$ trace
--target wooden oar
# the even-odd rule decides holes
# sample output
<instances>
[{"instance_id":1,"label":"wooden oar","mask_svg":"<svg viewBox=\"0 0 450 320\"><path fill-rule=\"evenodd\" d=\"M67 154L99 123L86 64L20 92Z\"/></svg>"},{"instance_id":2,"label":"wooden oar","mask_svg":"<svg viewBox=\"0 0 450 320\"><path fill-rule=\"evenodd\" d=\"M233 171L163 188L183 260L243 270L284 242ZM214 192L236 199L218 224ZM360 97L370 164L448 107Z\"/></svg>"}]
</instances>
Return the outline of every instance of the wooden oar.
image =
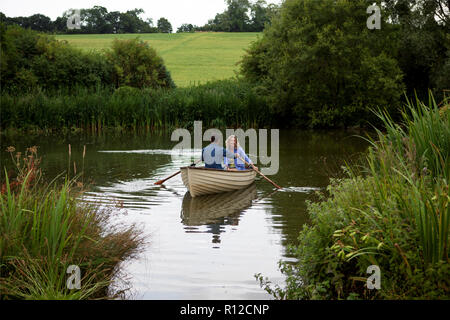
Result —
<instances>
[{"instance_id":1,"label":"wooden oar","mask_svg":"<svg viewBox=\"0 0 450 320\"><path fill-rule=\"evenodd\" d=\"M181 173L181 171L179 171L170 176L162 180L160 180L154 183L154 185L161 185L166 181L172 178ZM194 166L200 162L202 161L200 160L198 160L191 165L192 166Z\"/></svg>"},{"instance_id":2,"label":"wooden oar","mask_svg":"<svg viewBox=\"0 0 450 320\"><path fill-rule=\"evenodd\" d=\"M278 189L283 189L271 180L268 178L258 170L255 168L253 164L247 162L238 155L238 158L246 164L246 165L251 166L252 169L260 175L266 180L276 187Z\"/></svg>"}]
</instances>

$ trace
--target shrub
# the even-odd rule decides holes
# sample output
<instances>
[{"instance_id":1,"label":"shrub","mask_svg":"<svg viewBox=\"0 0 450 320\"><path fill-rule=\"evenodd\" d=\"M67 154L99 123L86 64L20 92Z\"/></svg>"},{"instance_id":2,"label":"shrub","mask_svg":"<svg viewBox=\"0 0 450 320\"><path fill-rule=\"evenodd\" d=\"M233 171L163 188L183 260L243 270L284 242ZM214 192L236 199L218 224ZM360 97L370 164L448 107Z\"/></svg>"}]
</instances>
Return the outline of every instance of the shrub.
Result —
<instances>
[{"instance_id":1,"label":"shrub","mask_svg":"<svg viewBox=\"0 0 450 320\"><path fill-rule=\"evenodd\" d=\"M352 299L356 298L409 299L413 298L428 299L450 299L449 231L450 223L449 189L450 157L450 112L441 114L434 101L430 97L430 107L418 102L417 106L410 105L403 111L403 125L393 123L387 113L377 113L386 128L385 134L378 130L378 141L373 141L367 157L367 164L363 170L352 167L347 167L348 179L332 180L328 188L329 198L322 197L320 202L307 204L312 223L299 233L299 245L290 247L298 260L296 264L281 263L282 270L287 276L287 288L271 287L269 281L258 275L262 285L277 298L286 299ZM367 268L371 265L379 265L381 272L381 290L368 290L366 286Z\"/></svg>"},{"instance_id":2,"label":"shrub","mask_svg":"<svg viewBox=\"0 0 450 320\"><path fill-rule=\"evenodd\" d=\"M158 87L169 88L174 87L174 83L171 78L164 65L162 58L157 55L156 51L145 42L138 39L122 40L115 39L111 50L106 52L106 56L108 60L112 65L114 70L114 80L116 87L125 86L129 86L141 88L147 87L158 88Z\"/></svg>"}]
</instances>

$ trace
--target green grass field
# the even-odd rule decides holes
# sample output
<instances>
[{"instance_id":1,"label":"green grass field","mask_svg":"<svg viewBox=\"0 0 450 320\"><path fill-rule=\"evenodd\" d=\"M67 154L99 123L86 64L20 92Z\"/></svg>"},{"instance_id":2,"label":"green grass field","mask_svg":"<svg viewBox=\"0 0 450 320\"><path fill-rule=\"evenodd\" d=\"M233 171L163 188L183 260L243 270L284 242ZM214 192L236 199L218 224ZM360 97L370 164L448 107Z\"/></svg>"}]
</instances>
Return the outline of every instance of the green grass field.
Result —
<instances>
[{"instance_id":1,"label":"green grass field","mask_svg":"<svg viewBox=\"0 0 450 320\"><path fill-rule=\"evenodd\" d=\"M163 58L177 86L185 87L194 84L203 83L214 80L226 79L234 76L238 68L236 64L240 61L245 49L249 46L251 42L257 39L259 33L181 33L177 34L123 34L117 35L113 34L99 35L60 35L55 38L59 40L66 40L74 46L86 50L100 50L109 47L114 38L123 39L128 39L137 37L148 42Z\"/></svg>"}]
</instances>

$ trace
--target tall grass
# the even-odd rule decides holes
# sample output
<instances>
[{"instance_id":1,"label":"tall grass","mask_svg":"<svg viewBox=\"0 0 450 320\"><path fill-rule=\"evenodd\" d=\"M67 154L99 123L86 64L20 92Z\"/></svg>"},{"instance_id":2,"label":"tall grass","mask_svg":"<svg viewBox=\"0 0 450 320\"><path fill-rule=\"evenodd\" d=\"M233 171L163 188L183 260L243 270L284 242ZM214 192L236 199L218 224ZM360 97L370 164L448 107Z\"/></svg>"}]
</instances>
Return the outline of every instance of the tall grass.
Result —
<instances>
[{"instance_id":1,"label":"tall grass","mask_svg":"<svg viewBox=\"0 0 450 320\"><path fill-rule=\"evenodd\" d=\"M282 270L287 276L287 288L271 287L270 282L258 275L261 284L268 292L281 299L351 299L360 298L409 299L413 298L430 299L448 299L450 295L449 233L450 221L449 173L450 133L450 112L447 106L439 110L431 95L427 105L419 101L414 104L409 102L402 111L402 120L396 124L386 112L375 112L385 127L377 132L377 137L369 140L371 145L361 167L346 166L347 179L332 179L327 189L328 196L320 194L321 202L307 204L312 224L305 225L299 235L299 245L291 248L299 262L295 264L281 263ZM378 265L381 271L381 290L371 290L367 288L367 268L371 265Z\"/></svg>"},{"instance_id":2,"label":"tall grass","mask_svg":"<svg viewBox=\"0 0 450 320\"><path fill-rule=\"evenodd\" d=\"M137 89L129 87L123 87L113 91L107 88L98 88L94 90L79 88L71 92L66 91L50 92L37 91L16 96L8 93L2 93L2 102L0 127L4 129L9 128L38 128L43 129L80 128L90 131L97 131L109 127L135 129L156 129L192 126L193 121L202 120L207 125L218 127L232 126L230 127L262 127L270 125L273 121L266 103L265 99L256 93L251 85L238 81L226 80L192 87L169 90L163 89Z\"/></svg>"},{"instance_id":3,"label":"tall grass","mask_svg":"<svg viewBox=\"0 0 450 320\"><path fill-rule=\"evenodd\" d=\"M407 107L402 111L402 123L394 123L387 113L377 112L378 117L383 121L386 132L384 133L378 130L378 142L373 144L374 148L369 155L368 160L371 175L375 178L378 192L383 195L394 192L398 199L400 212L404 213L413 219L417 234L419 235L423 257L426 264L436 263L441 260L448 260L448 249L450 218L449 198L450 158L450 112L441 113L431 94L428 106L418 100L415 106L409 101Z\"/></svg>"},{"instance_id":4,"label":"tall grass","mask_svg":"<svg viewBox=\"0 0 450 320\"><path fill-rule=\"evenodd\" d=\"M119 228L110 222L111 210L104 210L95 205L82 203L80 199L81 191L77 189L76 180L68 180L61 186L55 182L45 185L37 179L31 186L28 182L34 171L28 171L23 180L18 179L21 175L14 179L15 184L11 183L7 173L0 198L0 285L0 296L5 299L80 299L105 298L109 297L108 288L113 278L117 273L120 262L132 257L137 253L144 239L134 225L126 228ZM68 277L66 272L69 265L76 265L82 270L81 290L69 290L65 284Z\"/></svg>"}]
</instances>

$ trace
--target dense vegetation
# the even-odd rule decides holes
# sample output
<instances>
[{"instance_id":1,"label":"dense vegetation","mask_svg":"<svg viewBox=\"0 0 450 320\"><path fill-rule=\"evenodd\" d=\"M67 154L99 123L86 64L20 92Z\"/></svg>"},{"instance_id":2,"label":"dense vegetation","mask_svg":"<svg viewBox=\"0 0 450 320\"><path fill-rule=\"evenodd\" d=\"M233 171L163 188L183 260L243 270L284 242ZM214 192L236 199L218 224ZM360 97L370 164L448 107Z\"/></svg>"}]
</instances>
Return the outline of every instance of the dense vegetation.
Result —
<instances>
[{"instance_id":1,"label":"dense vegetation","mask_svg":"<svg viewBox=\"0 0 450 320\"><path fill-rule=\"evenodd\" d=\"M8 25L17 25L37 31L50 33L69 34L112 34L135 33L171 33L173 30L171 23L166 18L162 17L157 21L157 25L153 27L153 21L149 18L145 21L139 16L145 13L143 9L135 9L124 12L114 11L108 12L107 8L100 6L94 6L93 8L85 9L80 9L79 24L79 28L75 28L71 29L67 28L67 21L72 22L74 11L70 10L66 11L54 21L42 14L37 14L27 17L8 17L0 12L0 21ZM271 17L277 10L277 6L272 4L268 5L265 0L258 0L254 2L247 0L225 0L228 8L222 13L218 13L214 19L210 19L204 26L196 26L189 23L185 23L177 29L177 32L209 31L234 32L261 32L269 21Z\"/></svg>"},{"instance_id":2,"label":"dense vegetation","mask_svg":"<svg viewBox=\"0 0 450 320\"><path fill-rule=\"evenodd\" d=\"M24 154L15 151L14 147L8 147L12 161L8 166L10 170L1 175L0 212L0 293L1 299L31 299L35 300L113 298L122 292L112 292L110 286L114 278L120 273L119 263L133 257L139 252L144 240L139 231L133 224L127 228L110 222L114 209L105 209L82 201L83 189L82 178L68 180L68 174L62 186L57 178L52 183L45 183L42 178L36 147L28 148ZM70 265L79 266L81 273L81 290L70 290L66 284L69 277L67 270ZM69 146L69 169L71 167Z\"/></svg>"},{"instance_id":3,"label":"dense vegetation","mask_svg":"<svg viewBox=\"0 0 450 320\"><path fill-rule=\"evenodd\" d=\"M287 288L273 287L268 280L259 276L262 285L274 296L281 299L353 299L357 298L394 299L450 299L449 233L450 221L449 185L450 169L450 104L440 110L431 98L428 106L418 102L416 106L410 105L402 111L403 122L395 124L387 113L377 113L386 128L385 134L377 130L378 136L372 145L362 167L355 165L346 167L347 178L332 181L328 189L329 197L323 196L319 203L309 203L308 208L311 218L311 225L305 225L299 236L299 244L290 248L299 261L295 264L281 263L282 270L287 276ZM369 290L366 285L367 267L377 265L381 272L381 290Z\"/></svg>"},{"instance_id":4,"label":"dense vegetation","mask_svg":"<svg viewBox=\"0 0 450 320\"><path fill-rule=\"evenodd\" d=\"M193 26L193 29L198 31L233 32L261 32L270 21L271 17L277 12L278 6L271 4L268 5L265 0L258 0L252 3L248 0L225 0L227 4L227 9L222 13L217 14L214 19L210 19L204 26L198 27Z\"/></svg>"},{"instance_id":5,"label":"dense vegetation","mask_svg":"<svg viewBox=\"0 0 450 320\"><path fill-rule=\"evenodd\" d=\"M79 21L76 21L72 15L76 12L72 10L66 11L54 21L42 14L37 14L27 17L8 17L0 12L0 22L9 25L16 25L37 31L50 33L87 34L102 34L141 33L146 33L167 32L167 27L172 25L164 18L158 20L157 27L153 26L152 19L143 20L140 15L144 13L144 9L135 9L124 12L114 11L108 12L107 8L100 6L95 6L92 8L84 9L80 9ZM68 20L72 26L79 22L79 28L67 28ZM160 29L160 21L168 22L168 26L165 22Z\"/></svg>"},{"instance_id":6,"label":"dense vegetation","mask_svg":"<svg viewBox=\"0 0 450 320\"><path fill-rule=\"evenodd\" d=\"M104 53L100 52L85 52L74 48L66 43L37 32L15 26L6 27L0 24L1 55L0 60L0 67L2 91L8 91L18 93L40 89L51 89L72 88L78 86L87 87L132 85L138 87L173 87L174 84L162 60L148 44L136 39L122 41L118 40L113 43L112 48Z\"/></svg>"},{"instance_id":7,"label":"dense vegetation","mask_svg":"<svg viewBox=\"0 0 450 320\"><path fill-rule=\"evenodd\" d=\"M359 124L371 119L370 108L383 107L394 113L400 107L404 89L410 96L416 91L421 98L433 88L438 101L443 98L442 90L450 88L449 76L450 48L448 5L445 1L408 1L398 0L386 1L382 7L381 29L369 30L366 23L369 16L365 11L373 1L359 0L355 1L313 0L288 0L283 3L278 15L274 16L269 27L264 30L263 37L253 44L242 61L241 72L245 78L260 87L260 92L268 97L272 109L277 116L292 124L313 127L345 126Z\"/></svg>"},{"instance_id":8,"label":"dense vegetation","mask_svg":"<svg viewBox=\"0 0 450 320\"><path fill-rule=\"evenodd\" d=\"M87 130L99 130L108 128L155 129L169 128L173 126L192 127L193 121L201 119L205 125L209 125L213 127L238 126L251 127L260 127L273 125L275 120L271 117L264 98L259 96L248 83L228 80L197 86L167 90L159 89L139 89L125 86L115 90L111 89L105 89L89 90L85 88L79 88L68 91L61 90L56 92L36 91L25 94L16 95L12 93L2 95L2 107L0 111L0 128L59 129L83 128Z\"/></svg>"}]
</instances>

